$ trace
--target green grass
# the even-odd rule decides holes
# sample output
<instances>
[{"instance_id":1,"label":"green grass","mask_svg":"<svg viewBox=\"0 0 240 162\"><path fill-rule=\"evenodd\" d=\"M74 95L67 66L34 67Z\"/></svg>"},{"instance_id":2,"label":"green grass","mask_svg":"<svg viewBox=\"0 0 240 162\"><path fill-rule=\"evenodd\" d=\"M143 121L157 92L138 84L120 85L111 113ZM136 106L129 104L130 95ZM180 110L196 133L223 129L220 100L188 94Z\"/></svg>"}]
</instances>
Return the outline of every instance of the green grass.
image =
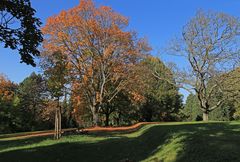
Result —
<instances>
[{"instance_id":1,"label":"green grass","mask_svg":"<svg viewBox=\"0 0 240 162\"><path fill-rule=\"evenodd\" d=\"M10 138L0 138L0 162L33 162L42 161L46 162L79 161L83 162L94 161L98 162L131 161L151 161L155 162L159 161L168 162L176 161L181 162L209 162L213 161L220 162L240 162L240 122L211 122L209 123L167 123L155 125L148 125L144 126L139 130L135 132L121 133L97 133L86 135L78 135L66 136L57 141L52 139L52 137L39 137L24 139L15 139L11 136Z\"/></svg>"},{"instance_id":2,"label":"green grass","mask_svg":"<svg viewBox=\"0 0 240 162\"><path fill-rule=\"evenodd\" d=\"M52 130L44 130L46 131L41 131L27 132L12 133L10 134L0 134L0 139L4 138L8 138L12 137L15 138L13 137L23 136L31 134L45 133L52 132Z\"/></svg>"}]
</instances>

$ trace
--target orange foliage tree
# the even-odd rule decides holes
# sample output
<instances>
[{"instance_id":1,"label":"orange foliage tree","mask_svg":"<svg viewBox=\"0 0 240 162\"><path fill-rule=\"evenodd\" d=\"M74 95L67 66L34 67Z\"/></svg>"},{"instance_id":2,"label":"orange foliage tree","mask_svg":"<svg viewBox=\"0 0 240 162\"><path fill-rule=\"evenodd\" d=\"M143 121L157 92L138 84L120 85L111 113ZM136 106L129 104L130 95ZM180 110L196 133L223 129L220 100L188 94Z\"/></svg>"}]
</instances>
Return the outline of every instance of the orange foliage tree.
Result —
<instances>
[{"instance_id":1,"label":"orange foliage tree","mask_svg":"<svg viewBox=\"0 0 240 162\"><path fill-rule=\"evenodd\" d=\"M1 74L0 75L0 102L11 103L13 101L15 94L15 90L17 86L17 85L13 83L9 80L8 81L7 77Z\"/></svg>"},{"instance_id":2,"label":"orange foliage tree","mask_svg":"<svg viewBox=\"0 0 240 162\"><path fill-rule=\"evenodd\" d=\"M42 28L45 38L43 48L50 53L60 50L62 54L66 55L69 63L70 74L72 79L71 86L73 96L82 98L91 111L94 125L98 125L99 121L99 111L104 108L105 103L110 103L119 92L127 86L128 77L131 72L133 66L138 62L142 55L148 52L149 48L144 39L138 39L134 32L125 31L128 24L128 19L125 17L115 12L109 7L104 6L96 7L91 0L81 0L79 5L69 10L63 11L58 15L50 17L47 21L46 25Z\"/></svg>"}]
</instances>

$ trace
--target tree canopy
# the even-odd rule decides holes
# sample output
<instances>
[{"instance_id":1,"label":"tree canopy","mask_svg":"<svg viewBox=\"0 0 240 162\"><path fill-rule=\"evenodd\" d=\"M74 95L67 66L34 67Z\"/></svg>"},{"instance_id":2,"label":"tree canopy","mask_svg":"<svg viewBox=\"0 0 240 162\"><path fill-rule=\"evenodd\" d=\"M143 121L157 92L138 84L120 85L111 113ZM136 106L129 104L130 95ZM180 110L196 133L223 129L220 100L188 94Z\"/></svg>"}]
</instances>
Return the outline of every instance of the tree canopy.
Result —
<instances>
[{"instance_id":1,"label":"tree canopy","mask_svg":"<svg viewBox=\"0 0 240 162\"><path fill-rule=\"evenodd\" d=\"M79 5L67 11L63 11L58 15L49 18L45 26L42 30L46 37L43 46L46 51L50 52L59 51L67 57L70 73L72 80L72 89L75 99L84 101L90 109L92 113L95 125L97 125L99 118L98 116L99 112L107 102L111 102L114 98L125 86L129 75L134 64L138 62L140 56L149 50L149 48L143 40L136 37L135 34L126 30L128 23L128 19L112 10L110 7L104 6L96 7L91 0L82 0Z\"/></svg>"},{"instance_id":2,"label":"tree canopy","mask_svg":"<svg viewBox=\"0 0 240 162\"><path fill-rule=\"evenodd\" d=\"M39 50L37 49L43 39L42 34L39 28L41 24L40 18L35 17L35 10L31 6L30 0L1 0L0 7L0 42L4 43L5 48L17 49L21 57L21 62L35 66L34 59L35 56L39 56L40 54Z\"/></svg>"}]
</instances>

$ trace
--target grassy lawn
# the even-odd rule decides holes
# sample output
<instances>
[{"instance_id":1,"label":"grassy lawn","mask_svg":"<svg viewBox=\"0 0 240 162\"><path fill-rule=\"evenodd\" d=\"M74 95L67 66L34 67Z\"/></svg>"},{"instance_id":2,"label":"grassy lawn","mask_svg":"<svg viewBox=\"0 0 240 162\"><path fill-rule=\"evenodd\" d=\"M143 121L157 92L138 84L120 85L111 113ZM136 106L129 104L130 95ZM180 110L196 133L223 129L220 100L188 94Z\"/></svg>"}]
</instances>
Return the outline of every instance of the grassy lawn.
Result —
<instances>
[{"instance_id":1,"label":"grassy lawn","mask_svg":"<svg viewBox=\"0 0 240 162\"><path fill-rule=\"evenodd\" d=\"M150 125L146 125L136 132L128 133L92 133L88 135L76 135L66 136L59 140L58 141L52 140L52 137L38 137L23 139L16 139L11 136L10 138L0 138L0 162L35 162L39 161L43 162L82 161L80 162L94 161L98 162L131 161L163 161L169 162L173 161L188 162L205 162L218 161L226 162L240 161L240 122L212 122L208 123L170 123Z\"/></svg>"}]
</instances>

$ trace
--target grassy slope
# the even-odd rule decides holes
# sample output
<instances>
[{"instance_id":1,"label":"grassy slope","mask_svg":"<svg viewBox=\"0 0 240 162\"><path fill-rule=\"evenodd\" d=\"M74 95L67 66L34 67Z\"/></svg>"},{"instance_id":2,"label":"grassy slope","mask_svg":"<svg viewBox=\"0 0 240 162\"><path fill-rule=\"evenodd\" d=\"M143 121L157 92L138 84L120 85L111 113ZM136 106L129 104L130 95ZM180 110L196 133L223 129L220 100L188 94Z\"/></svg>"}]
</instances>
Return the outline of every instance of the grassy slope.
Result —
<instances>
[{"instance_id":1,"label":"grassy slope","mask_svg":"<svg viewBox=\"0 0 240 162\"><path fill-rule=\"evenodd\" d=\"M49 137L41 137L25 139L18 139L10 138L0 139L0 162L17 161L23 162L42 161L46 162L75 161L94 161L101 162L112 161L164 161L201 162L220 161L225 162L240 161L240 123L235 122L229 123L217 122L219 123L170 123L155 125L147 125L135 132L126 134L124 133L97 133L89 135L77 135L64 137L58 141L54 141Z\"/></svg>"}]
</instances>

